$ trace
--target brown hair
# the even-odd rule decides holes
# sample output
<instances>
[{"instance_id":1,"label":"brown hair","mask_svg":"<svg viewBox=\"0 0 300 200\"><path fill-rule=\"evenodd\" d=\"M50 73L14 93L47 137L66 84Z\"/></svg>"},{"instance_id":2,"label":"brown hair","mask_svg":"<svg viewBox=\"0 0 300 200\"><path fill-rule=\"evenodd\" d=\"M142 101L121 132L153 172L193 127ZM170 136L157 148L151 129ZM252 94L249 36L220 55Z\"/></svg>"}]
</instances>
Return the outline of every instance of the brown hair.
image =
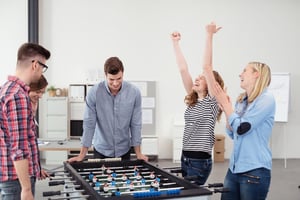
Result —
<instances>
[{"instance_id":1,"label":"brown hair","mask_svg":"<svg viewBox=\"0 0 300 200\"><path fill-rule=\"evenodd\" d=\"M198 100L198 96L197 92L193 91L191 93L185 96L184 102L185 102L187 106L195 106ZM213 70L214 77L216 81L221 87L223 90L224 88L224 82L222 78L218 72ZM219 121L221 117L222 113L222 111L219 107L219 111L217 116L217 120ZM205 97L208 93L208 89L206 89L206 92Z\"/></svg>"},{"instance_id":2,"label":"brown hair","mask_svg":"<svg viewBox=\"0 0 300 200\"><path fill-rule=\"evenodd\" d=\"M115 75L119 73L120 71L123 72L124 72L124 69L122 61L117 57L111 57L107 59L104 65L104 69L105 75L110 74Z\"/></svg>"},{"instance_id":3,"label":"brown hair","mask_svg":"<svg viewBox=\"0 0 300 200\"><path fill-rule=\"evenodd\" d=\"M51 54L48 50L41 46L41 45L33 43L25 43L18 49L17 60L19 61L23 61L28 59L39 55L45 58L46 60L50 58Z\"/></svg>"},{"instance_id":4,"label":"brown hair","mask_svg":"<svg viewBox=\"0 0 300 200\"><path fill-rule=\"evenodd\" d=\"M37 91L47 87L48 83L46 79L42 74L40 78L37 82L35 82L30 84L30 91Z\"/></svg>"}]
</instances>

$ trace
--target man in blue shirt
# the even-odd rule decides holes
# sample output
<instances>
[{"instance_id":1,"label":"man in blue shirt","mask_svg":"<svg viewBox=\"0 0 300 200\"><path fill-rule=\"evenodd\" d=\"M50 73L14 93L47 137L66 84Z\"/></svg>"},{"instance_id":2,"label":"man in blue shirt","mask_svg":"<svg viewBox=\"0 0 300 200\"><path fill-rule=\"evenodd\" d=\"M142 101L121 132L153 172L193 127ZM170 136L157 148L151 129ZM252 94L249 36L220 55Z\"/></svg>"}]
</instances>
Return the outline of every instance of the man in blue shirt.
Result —
<instances>
[{"instance_id":1,"label":"man in blue shirt","mask_svg":"<svg viewBox=\"0 0 300 200\"><path fill-rule=\"evenodd\" d=\"M86 104L83 122L83 126L82 147L79 155L68 160L70 162L83 160L88 152L88 148L93 144L94 150L94 158L98 158L102 159L107 158L115 158L120 157L124 160L129 160L131 148L133 145L137 158L148 161L148 157L142 154L140 149L141 141L142 116L141 101L141 94L138 88L128 82L123 81L123 76L124 68L121 60L117 57L109 57L104 64L104 69L106 80L99 83L92 87L86 97Z\"/></svg>"}]
</instances>

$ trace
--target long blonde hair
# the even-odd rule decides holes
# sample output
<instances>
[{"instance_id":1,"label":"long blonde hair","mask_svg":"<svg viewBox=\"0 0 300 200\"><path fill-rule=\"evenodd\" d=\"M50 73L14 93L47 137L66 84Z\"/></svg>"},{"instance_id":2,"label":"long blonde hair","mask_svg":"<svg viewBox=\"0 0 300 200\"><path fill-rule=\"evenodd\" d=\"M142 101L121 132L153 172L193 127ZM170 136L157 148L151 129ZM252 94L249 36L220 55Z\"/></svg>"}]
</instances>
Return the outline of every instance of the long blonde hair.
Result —
<instances>
[{"instance_id":1,"label":"long blonde hair","mask_svg":"<svg viewBox=\"0 0 300 200\"><path fill-rule=\"evenodd\" d=\"M256 98L258 96L262 93L264 89L268 87L271 81L271 71L268 65L265 64L260 62L249 62L249 64L252 68L254 72L258 72L260 75L257 79L254 86L253 90L249 96L248 97L248 103L249 103L253 102ZM238 102L242 102L245 97L247 96L246 92L240 94L237 100Z\"/></svg>"},{"instance_id":2,"label":"long blonde hair","mask_svg":"<svg viewBox=\"0 0 300 200\"><path fill-rule=\"evenodd\" d=\"M196 91L192 91L191 93L185 96L184 102L185 102L187 106L195 106L197 102L198 98L198 95ZM223 90L224 88L224 82L222 78L218 72L217 71L213 71L214 77L216 81L221 87ZM219 121L221 119L222 111L219 107L219 111L217 117L217 121ZM206 89L206 92L205 97L208 93L208 89Z\"/></svg>"}]
</instances>

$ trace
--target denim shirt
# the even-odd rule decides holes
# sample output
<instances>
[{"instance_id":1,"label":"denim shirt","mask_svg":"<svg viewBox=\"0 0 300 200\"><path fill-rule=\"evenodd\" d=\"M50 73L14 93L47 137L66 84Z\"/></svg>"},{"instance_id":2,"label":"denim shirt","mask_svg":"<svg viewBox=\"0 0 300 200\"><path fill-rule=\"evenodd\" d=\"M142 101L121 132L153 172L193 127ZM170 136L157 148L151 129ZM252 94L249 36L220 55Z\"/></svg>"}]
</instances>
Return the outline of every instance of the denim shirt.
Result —
<instances>
[{"instance_id":1,"label":"denim shirt","mask_svg":"<svg viewBox=\"0 0 300 200\"><path fill-rule=\"evenodd\" d=\"M235 106L235 112L229 116L228 122L232 130L226 129L226 133L233 139L234 143L232 155L231 155L229 167L232 173L240 173L249 171L254 169L261 168L265 168L271 170L272 166L272 156L271 151L269 147L269 140L271 136L272 130L274 124L275 106L275 100L273 94L266 89L251 103L247 105L247 99L244 99L242 103L237 102ZM241 135L237 135L237 130L242 122L247 122L251 124L251 128L245 133Z\"/></svg>"},{"instance_id":2,"label":"denim shirt","mask_svg":"<svg viewBox=\"0 0 300 200\"><path fill-rule=\"evenodd\" d=\"M142 115L141 102L141 95L139 89L130 83L123 81L121 89L115 96L111 94L106 81L103 81L91 88L87 96L83 124L83 130L82 145L85 147L89 147L93 144L94 148L100 153L109 157L119 157L127 153L132 146L140 146L141 142Z\"/></svg>"}]
</instances>

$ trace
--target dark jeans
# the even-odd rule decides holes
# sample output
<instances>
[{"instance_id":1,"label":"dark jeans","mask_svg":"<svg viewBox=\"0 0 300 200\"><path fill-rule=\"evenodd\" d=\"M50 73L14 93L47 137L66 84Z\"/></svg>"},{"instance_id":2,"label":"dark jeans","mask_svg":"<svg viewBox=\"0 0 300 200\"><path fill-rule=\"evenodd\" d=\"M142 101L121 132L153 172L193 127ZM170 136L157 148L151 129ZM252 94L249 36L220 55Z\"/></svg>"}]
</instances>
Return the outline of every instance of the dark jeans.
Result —
<instances>
[{"instance_id":1,"label":"dark jeans","mask_svg":"<svg viewBox=\"0 0 300 200\"><path fill-rule=\"evenodd\" d=\"M228 169L225 179L224 183L224 187L228 188L230 192L226 193L222 193L221 200L265 200L267 196L269 189L271 178L271 171L267 169L263 168L260 168L253 170L243 173L234 174Z\"/></svg>"},{"instance_id":2,"label":"dark jeans","mask_svg":"<svg viewBox=\"0 0 300 200\"><path fill-rule=\"evenodd\" d=\"M94 151L94 158L100 158L101 159L110 158L112 157L108 157L100 153L95 150ZM127 153L122 156L121 157L122 160L130 160L130 158L131 148Z\"/></svg>"},{"instance_id":3,"label":"dark jeans","mask_svg":"<svg viewBox=\"0 0 300 200\"><path fill-rule=\"evenodd\" d=\"M21 186L19 181L17 180L12 181L0 182L0 188L1 196L2 200L21 200ZM31 178L31 185L33 196L35 193L35 184L36 180L35 178Z\"/></svg>"},{"instance_id":4,"label":"dark jeans","mask_svg":"<svg viewBox=\"0 0 300 200\"><path fill-rule=\"evenodd\" d=\"M189 158L183 155L181 157L181 162L182 174L184 178L188 179L192 178L193 182L194 180L196 184L200 185L204 185L210 174L212 169L212 160L211 158L207 159L201 159Z\"/></svg>"}]
</instances>

